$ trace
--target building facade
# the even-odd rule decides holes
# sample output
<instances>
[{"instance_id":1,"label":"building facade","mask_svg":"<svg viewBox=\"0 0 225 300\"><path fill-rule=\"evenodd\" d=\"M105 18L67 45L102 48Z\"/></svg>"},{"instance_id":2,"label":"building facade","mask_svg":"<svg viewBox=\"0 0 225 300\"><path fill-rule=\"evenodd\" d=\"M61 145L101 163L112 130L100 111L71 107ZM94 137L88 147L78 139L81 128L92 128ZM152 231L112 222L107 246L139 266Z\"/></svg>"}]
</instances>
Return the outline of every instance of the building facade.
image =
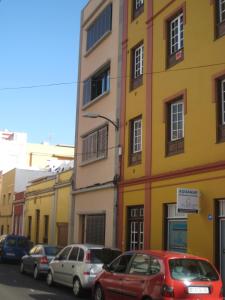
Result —
<instances>
[{"instance_id":1,"label":"building facade","mask_svg":"<svg viewBox=\"0 0 225 300\"><path fill-rule=\"evenodd\" d=\"M25 226L24 233L35 243L46 243L64 246L68 244L68 225L70 216L70 212L72 189L72 176L73 170L69 169L60 173L36 179L31 182L27 187L25 193L25 205L24 214Z\"/></svg>"},{"instance_id":2,"label":"building facade","mask_svg":"<svg viewBox=\"0 0 225 300\"><path fill-rule=\"evenodd\" d=\"M85 242L110 246L115 245L116 235L116 214L118 166L118 126L117 121L119 109L118 104L120 92L120 33L120 29L122 25L121 10L121 0L116 0L112 1L90 0L83 10L81 18L80 49L79 74L78 82L79 82L77 102L76 144L77 150L75 156L76 164L74 174L74 189L73 193L74 199L73 206L70 210L75 212L71 219L70 241Z\"/></svg>"},{"instance_id":3,"label":"building facade","mask_svg":"<svg viewBox=\"0 0 225 300\"><path fill-rule=\"evenodd\" d=\"M118 245L125 249L134 249L150 247L154 249L164 249L187 252L206 257L216 264L225 282L224 246L225 165L224 111L225 103L225 66L224 62L225 40L225 9L223 0L202 0L136 1L125 1L124 18L123 55L123 77L129 78L122 84L122 98L121 121L126 124L121 130L121 143L124 147L119 195L119 220ZM190 193L196 193L196 197L185 198L183 208L179 210L181 198L180 193L185 191L190 197Z\"/></svg>"},{"instance_id":4,"label":"building facade","mask_svg":"<svg viewBox=\"0 0 225 300\"><path fill-rule=\"evenodd\" d=\"M14 208L17 212L17 216L20 215L21 217L21 209L16 208L15 201L15 195L25 190L26 186L30 180L44 176L52 174L51 172L34 170L30 169L22 169L16 168L7 172L2 175L2 186L0 200L0 233L5 234L12 233L15 228L14 223L15 225L14 214L15 213ZM17 219L17 223L22 229L24 225L23 221L20 217L18 221Z\"/></svg>"}]
</instances>

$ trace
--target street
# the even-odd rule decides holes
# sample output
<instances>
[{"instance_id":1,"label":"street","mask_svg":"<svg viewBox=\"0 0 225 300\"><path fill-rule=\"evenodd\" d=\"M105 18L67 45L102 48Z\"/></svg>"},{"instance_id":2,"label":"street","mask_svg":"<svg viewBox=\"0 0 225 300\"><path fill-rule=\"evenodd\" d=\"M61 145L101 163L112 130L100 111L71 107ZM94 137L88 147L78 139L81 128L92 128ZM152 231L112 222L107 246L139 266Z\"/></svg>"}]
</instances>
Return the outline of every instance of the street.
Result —
<instances>
[{"instance_id":1,"label":"street","mask_svg":"<svg viewBox=\"0 0 225 300\"><path fill-rule=\"evenodd\" d=\"M19 269L19 265L13 264L9 264L5 263L0 265L0 299L9 300L28 300L32 299L39 300L70 300L75 299L71 288L64 287L57 285L53 287L48 287L45 281L45 277L37 281L32 278L32 276L20 274ZM92 295L88 292L81 298L76 298L77 300L81 299L86 300L90 300Z\"/></svg>"}]
</instances>

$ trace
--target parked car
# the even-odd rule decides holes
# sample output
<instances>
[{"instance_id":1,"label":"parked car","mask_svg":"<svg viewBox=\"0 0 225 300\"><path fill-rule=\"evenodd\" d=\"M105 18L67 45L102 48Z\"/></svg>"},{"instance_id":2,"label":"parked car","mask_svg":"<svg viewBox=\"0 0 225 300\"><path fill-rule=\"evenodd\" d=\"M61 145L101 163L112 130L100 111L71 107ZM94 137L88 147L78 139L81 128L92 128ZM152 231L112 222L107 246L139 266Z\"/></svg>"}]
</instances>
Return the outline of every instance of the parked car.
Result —
<instances>
[{"instance_id":1,"label":"parked car","mask_svg":"<svg viewBox=\"0 0 225 300\"><path fill-rule=\"evenodd\" d=\"M206 299L222 300L222 282L219 274L210 262L206 259L191 255L165 251L158 251L144 250L142 251L134 251L126 252L117 258L109 265L103 265L104 271L97 276L93 285L93 298L96 300L107 300L134 299L138 300L143 299L147 300L154 299L168 300L177 299L208 300Z\"/></svg>"},{"instance_id":2,"label":"parked car","mask_svg":"<svg viewBox=\"0 0 225 300\"><path fill-rule=\"evenodd\" d=\"M22 257L21 261L20 270L21 273L29 273L33 274L34 279L38 279L41 274L43 274L47 275L49 268L49 264L50 262L57 254L62 248L61 247L43 244L44 245L40 244L36 245L31 249L29 253Z\"/></svg>"},{"instance_id":3,"label":"parked car","mask_svg":"<svg viewBox=\"0 0 225 300\"><path fill-rule=\"evenodd\" d=\"M21 257L28 253L32 244L30 240L24 236L16 235L1 235L0 238L0 261L20 261Z\"/></svg>"},{"instance_id":4,"label":"parked car","mask_svg":"<svg viewBox=\"0 0 225 300\"><path fill-rule=\"evenodd\" d=\"M49 265L49 271L47 277L47 283L49 286L56 282L73 288L74 296L78 296L82 293L83 289L91 288L93 281L98 273L102 270L103 265L111 262L116 257L121 254L121 251L117 249L105 248L101 246L92 245L84 244L73 244L67 246L53 259Z\"/></svg>"}]
</instances>

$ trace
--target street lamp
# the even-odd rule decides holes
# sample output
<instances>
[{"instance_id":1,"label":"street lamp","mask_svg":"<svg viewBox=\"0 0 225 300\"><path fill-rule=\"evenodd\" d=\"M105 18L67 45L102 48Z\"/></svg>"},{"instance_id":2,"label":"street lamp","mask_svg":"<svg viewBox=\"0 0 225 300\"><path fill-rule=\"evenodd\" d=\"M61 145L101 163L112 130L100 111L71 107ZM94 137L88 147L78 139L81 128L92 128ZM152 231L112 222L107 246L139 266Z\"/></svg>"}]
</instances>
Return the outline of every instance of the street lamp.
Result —
<instances>
[{"instance_id":1,"label":"street lamp","mask_svg":"<svg viewBox=\"0 0 225 300\"><path fill-rule=\"evenodd\" d=\"M119 127L118 120L116 122L103 115L97 113L87 112L82 115L83 117L92 118L102 118L106 120L112 124L116 129L118 132Z\"/></svg>"}]
</instances>

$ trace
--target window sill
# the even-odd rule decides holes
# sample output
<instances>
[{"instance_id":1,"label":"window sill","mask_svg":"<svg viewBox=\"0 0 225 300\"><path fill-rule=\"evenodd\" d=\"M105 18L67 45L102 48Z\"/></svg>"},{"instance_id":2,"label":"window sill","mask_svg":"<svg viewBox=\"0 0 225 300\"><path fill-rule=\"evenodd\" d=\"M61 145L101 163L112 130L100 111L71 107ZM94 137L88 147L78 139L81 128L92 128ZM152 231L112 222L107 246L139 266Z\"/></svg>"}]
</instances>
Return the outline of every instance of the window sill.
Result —
<instances>
[{"instance_id":1,"label":"window sill","mask_svg":"<svg viewBox=\"0 0 225 300\"><path fill-rule=\"evenodd\" d=\"M101 160L107 159L108 156L107 155L104 157L102 157L94 159L87 161L83 162L78 166L82 167L92 164Z\"/></svg>"},{"instance_id":2,"label":"window sill","mask_svg":"<svg viewBox=\"0 0 225 300\"><path fill-rule=\"evenodd\" d=\"M107 31L92 47L88 49L84 55L84 57L86 57L97 47L99 47L97 46L103 42L103 40L104 40L111 34L112 30L109 31Z\"/></svg>"},{"instance_id":3,"label":"window sill","mask_svg":"<svg viewBox=\"0 0 225 300\"><path fill-rule=\"evenodd\" d=\"M143 85L143 75L142 75L134 79L133 77L131 80L130 87L130 91L132 91L139 87Z\"/></svg>"},{"instance_id":4,"label":"window sill","mask_svg":"<svg viewBox=\"0 0 225 300\"><path fill-rule=\"evenodd\" d=\"M107 91L95 98L86 104L82 106L82 110L84 110L100 100L106 96L110 93L110 89L109 91Z\"/></svg>"},{"instance_id":5,"label":"window sill","mask_svg":"<svg viewBox=\"0 0 225 300\"><path fill-rule=\"evenodd\" d=\"M168 69L174 66L184 60L184 49L181 49L175 53L171 55L168 55L167 60L167 69Z\"/></svg>"},{"instance_id":6,"label":"window sill","mask_svg":"<svg viewBox=\"0 0 225 300\"><path fill-rule=\"evenodd\" d=\"M216 39L218 39L225 35L225 21L222 22L216 25Z\"/></svg>"}]
</instances>

